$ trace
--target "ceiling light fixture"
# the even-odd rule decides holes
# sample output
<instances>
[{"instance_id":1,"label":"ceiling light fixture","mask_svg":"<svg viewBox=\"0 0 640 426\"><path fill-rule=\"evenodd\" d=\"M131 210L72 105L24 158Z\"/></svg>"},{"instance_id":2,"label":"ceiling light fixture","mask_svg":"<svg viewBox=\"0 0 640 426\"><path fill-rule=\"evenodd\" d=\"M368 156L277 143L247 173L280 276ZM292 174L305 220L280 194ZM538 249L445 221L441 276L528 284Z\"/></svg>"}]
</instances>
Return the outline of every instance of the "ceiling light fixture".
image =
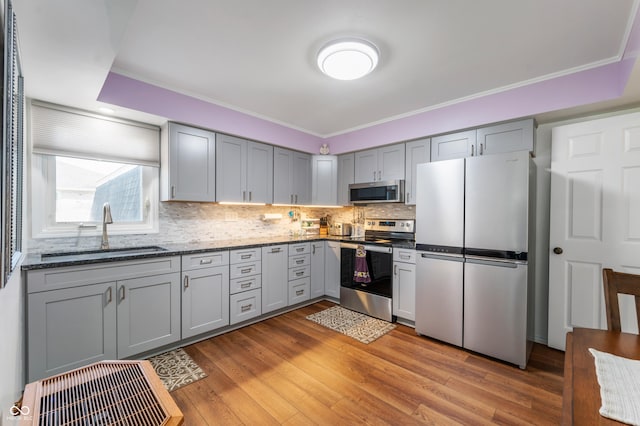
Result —
<instances>
[{"instance_id":1,"label":"ceiling light fixture","mask_svg":"<svg viewBox=\"0 0 640 426\"><path fill-rule=\"evenodd\" d=\"M352 80L360 78L368 74L375 69L378 63L378 50L375 45L365 40L353 38L334 40L323 47L318 54L317 59L318 66L322 72L331 77L340 80Z\"/></svg>"}]
</instances>

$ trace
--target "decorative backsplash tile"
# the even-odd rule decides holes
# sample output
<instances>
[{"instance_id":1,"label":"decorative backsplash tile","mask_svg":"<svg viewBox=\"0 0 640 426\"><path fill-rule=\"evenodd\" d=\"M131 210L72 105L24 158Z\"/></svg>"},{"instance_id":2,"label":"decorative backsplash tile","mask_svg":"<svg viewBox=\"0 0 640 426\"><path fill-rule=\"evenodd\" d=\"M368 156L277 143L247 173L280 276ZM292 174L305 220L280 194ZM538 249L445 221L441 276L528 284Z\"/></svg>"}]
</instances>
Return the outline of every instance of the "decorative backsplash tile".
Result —
<instances>
[{"instance_id":1,"label":"decorative backsplash tile","mask_svg":"<svg viewBox=\"0 0 640 426\"><path fill-rule=\"evenodd\" d=\"M171 244L236 239L247 239L253 236L267 237L288 235L301 232L301 220L292 221L288 215L291 210L295 216L302 218L317 218L328 216L331 222L357 222L359 218L386 218L409 219L415 218L415 207L398 204L380 204L361 207L346 207L334 209L284 206L224 205L208 203L162 202L159 209L160 228L159 233L131 235L109 235L111 247ZM102 235L58 238L32 239L27 241L28 252L35 253L99 248ZM281 214L283 219L269 220L262 220L264 214Z\"/></svg>"}]
</instances>

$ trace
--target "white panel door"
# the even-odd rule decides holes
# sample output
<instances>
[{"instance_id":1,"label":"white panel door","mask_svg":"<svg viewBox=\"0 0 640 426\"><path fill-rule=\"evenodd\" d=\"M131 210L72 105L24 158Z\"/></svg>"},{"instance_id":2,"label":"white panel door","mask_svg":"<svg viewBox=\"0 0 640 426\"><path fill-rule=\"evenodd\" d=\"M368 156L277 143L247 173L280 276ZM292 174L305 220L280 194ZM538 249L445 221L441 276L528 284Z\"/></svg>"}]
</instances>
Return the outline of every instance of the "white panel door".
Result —
<instances>
[{"instance_id":1,"label":"white panel door","mask_svg":"<svg viewBox=\"0 0 640 426\"><path fill-rule=\"evenodd\" d=\"M619 271L640 274L640 113L634 113L553 128L552 161L549 278L549 346L564 350L566 333L574 327L606 328L606 321L602 283L602 268L612 268ZM633 305L627 296L621 300L623 331L637 332Z\"/></svg>"},{"instance_id":2,"label":"white panel door","mask_svg":"<svg viewBox=\"0 0 640 426\"><path fill-rule=\"evenodd\" d=\"M273 171L273 203L278 204L293 204L292 173L292 161L293 151L286 149L275 147L273 161L274 166Z\"/></svg>"},{"instance_id":3,"label":"white panel door","mask_svg":"<svg viewBox=\"0 0 640 426\"><path fill-rule=\"evenodd\" d=\"M273 146L265 144L249 141L247 151L247 181L247 197L246 201L250 202L265 203L272 203L273 197Z\"/></svg>"},{"instance_id":4,"label":"white panel door","mask_svg":"<svg viewBox=\"0 0 640 426\"><path fill-rule=\"evenodd\" d=\"M354 175L355 171L354 164L354 153L340 155L338 158L339 165L338 166L338 205L346 206L350 205L349 196L349 184L354 183Z\"/></svg>"},{"instance_id":5,"label":"white panel door","mask_svg":"<svg viewBox=\"0 0 640 426\"><path fill-rule=\"evenodd\" d=\"M216 201L233 202L244 202L243 196L244 194L246 199L246 181L247 171L246 167L247 147L247 141L231 136L220 134L216 134Z\"/></svg>"},{"instance_id":6,"label":"white panel door","mask_svg":"<svg viewBox=\"0 0 640 426\"><path fill-rule=\"evenodd\" d=\"M430 161L430 139L426 138L406 143L405 176L405 204L410 205L416 205L417 175L417 164L426 163Z\"/></svg>"},{"instance_id":7,"label":"white panel door","mask_svg":"<svg viewBox=\"0 0 640 426\"><path fill-rule=\"evenodd\" d=\"M400 143L394 145L386 146L378 149L378 180L383 181L401 179L405 179L405 143Z\"/></svg>"}]
</instances>

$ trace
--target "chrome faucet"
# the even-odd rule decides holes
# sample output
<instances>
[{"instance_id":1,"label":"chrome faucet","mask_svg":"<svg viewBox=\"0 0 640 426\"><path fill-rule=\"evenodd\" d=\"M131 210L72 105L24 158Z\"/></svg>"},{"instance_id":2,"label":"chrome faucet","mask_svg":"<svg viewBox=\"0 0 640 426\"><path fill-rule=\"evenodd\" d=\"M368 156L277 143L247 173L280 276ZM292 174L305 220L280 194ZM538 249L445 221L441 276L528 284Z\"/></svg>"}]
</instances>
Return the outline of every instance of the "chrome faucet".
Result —
<instances>
[{"instance_id":1,"label":"chrome faucet","mask_svg":"<svg viewBox=\"0 0 640 426\"><path fill-rule=\"evenodd\" d=\"M109 249L109 244L107 232L107 224L112 224L113 222L110 206L108 202L103 204L102 234L101 249Z\"/></svg>"}]
</instances>

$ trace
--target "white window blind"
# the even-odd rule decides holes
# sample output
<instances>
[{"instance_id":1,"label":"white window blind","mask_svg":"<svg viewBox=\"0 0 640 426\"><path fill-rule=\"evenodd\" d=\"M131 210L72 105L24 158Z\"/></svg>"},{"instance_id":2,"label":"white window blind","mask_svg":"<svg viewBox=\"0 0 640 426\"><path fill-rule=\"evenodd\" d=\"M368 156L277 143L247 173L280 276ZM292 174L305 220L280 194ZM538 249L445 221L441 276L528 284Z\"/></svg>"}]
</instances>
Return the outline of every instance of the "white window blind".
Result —
<instances>
[{"instance_id":1,"label":"white window blind","mask_svg":"<svg viewBox=\"0 0 640 426\"><path fill-rule=\"evenodd\" d=\"M51 104L35 101L31 102L31 121L33 153L38 154L55 155L98 160L103 160L157 167L160 165L160 129L154 126L112 118Z\"/></svg>"}]
</instances>

